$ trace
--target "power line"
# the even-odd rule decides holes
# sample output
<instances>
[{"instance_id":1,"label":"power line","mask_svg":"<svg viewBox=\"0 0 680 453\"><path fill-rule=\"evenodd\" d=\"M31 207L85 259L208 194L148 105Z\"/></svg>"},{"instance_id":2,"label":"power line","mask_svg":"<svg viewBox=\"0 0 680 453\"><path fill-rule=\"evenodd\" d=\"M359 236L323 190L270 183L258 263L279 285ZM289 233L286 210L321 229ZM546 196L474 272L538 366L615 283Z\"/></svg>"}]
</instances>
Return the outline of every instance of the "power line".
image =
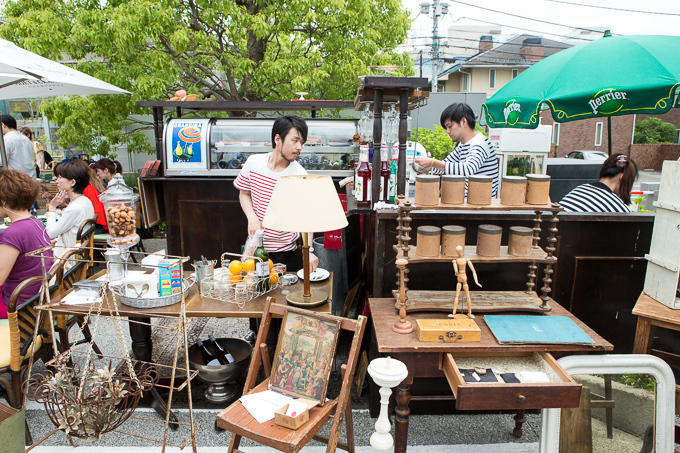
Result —
<instances>
[{"instance_id":1,"label":"power line","mask_svg":"<svg viewBox=\"0 0 680 453\"><path fill-rule=\"evenodd\" d=\"M546 0L546 1L565 4L575 6L587 7L617 11L635 13L652 14L656 15L673 16L680 16L680 14L676 13L672 13L653 11L634 10L596 5L576 3L560 0Z\"/></svg>"},{"instance_id":2,"label":"power line","mask_svg":"<svg viewBox=\"0 0 680 453\"><path fill-rule=\"evenodd\" d=\"M467 6L481 9L492 12L506 15L522 19L548 24L550 25L576 29L581 30L595 32L599 32L601 31L586 28L578 27L551 22L532 18L525 16L505 12L484 7L460 1L461 0L450 0L452 2Z\"/></svg>"},{"instance_id":3,"label":"power line","mask_svg":"<svg viewBox=\"0 0 680 453\"><path fill-rule=\"evenodd\" d=\"M494 44L496 45L493 50L505 45L512 46L517 46L521 47L524 43L518 42L504 41L506 42L495 42ZM448 36L447 40L458 41L469 41L479 43L479 39L460 37ZM569 44L565 43L561 46L552 46L543 44L543 47L549 49L564 49L570 46ZM418 36L416 37L409 37L409 39L429 39L429 36ZM442 46L456 47L465 48L469 47L451 45L449 44L444 44Z\"/></svg>"},{"instance_id":4,"label":"power line","mask_svg":"<svg viewBox=\"0 0 680 453\"><path fill-rule=\"evenodd\" d=\"M586 38L572 37L567 35L563 35L554 33L546 32L539 31L521 27L514 25L503 24L495 22L487 21L470 17L463 16L462 18L464 18L475 21L488 24L520 30L546 35L561 37L578 40L592 41ZM598 33L602 33L602 31L592 30L594 32ZM587 30L580 28L576 28L582 30Z\"/></svg>"}]
</instances>

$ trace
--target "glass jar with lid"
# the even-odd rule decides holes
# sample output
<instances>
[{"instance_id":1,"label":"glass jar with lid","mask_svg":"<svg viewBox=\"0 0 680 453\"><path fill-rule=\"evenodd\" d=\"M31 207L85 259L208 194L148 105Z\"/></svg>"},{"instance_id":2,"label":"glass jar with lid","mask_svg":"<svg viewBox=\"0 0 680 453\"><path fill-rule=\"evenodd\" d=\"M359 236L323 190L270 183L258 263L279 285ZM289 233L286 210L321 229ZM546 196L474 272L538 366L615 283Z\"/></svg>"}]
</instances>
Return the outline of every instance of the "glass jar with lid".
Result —
<instances>
[{"instance_id":1,"label":"glass jar with lid","mask_svg":"<svg viewBox=\"0 0 680 453\"><path fill-rule=\"evenodd\" d=\"M131 247L138 243L140 238L136 231L136 226L137 204L139 200L139 196L129 187L124 182L122 175L115 174L106 191L99 196L100 199L104 205L110 235L108 241L109 245L116 246Z\"/></svg>"}]
</instances>

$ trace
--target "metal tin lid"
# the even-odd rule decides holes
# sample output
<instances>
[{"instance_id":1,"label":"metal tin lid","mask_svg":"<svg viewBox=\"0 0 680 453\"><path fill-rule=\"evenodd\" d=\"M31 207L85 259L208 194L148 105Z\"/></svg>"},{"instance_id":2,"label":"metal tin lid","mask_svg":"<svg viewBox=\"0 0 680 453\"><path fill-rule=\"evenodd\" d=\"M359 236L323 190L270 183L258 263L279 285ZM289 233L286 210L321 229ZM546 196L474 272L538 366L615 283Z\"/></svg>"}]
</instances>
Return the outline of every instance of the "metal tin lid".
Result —
<instances>
[{"instance_id":1,"label":"metal tin lid","mask_svg":"<svg viewBox=\"0 0 680 453\"><path fill-rule=\"evenodd\" d=\"M527 174L526 176L527 180L534 181L542 182L549 181L551 177L549 176L551 175L535 174Z\"/></svg>"},{"instance_id":2,"label":"metal tin lid","mask_svg":"<svg viewBox=\"0 0 680 453\"><path fill-rule=\"evenodd\" d=\"M443 183L444 182L461 182L465 181L465 176L461 175L443 175L441 178Z\"/></svg>"},{"instance_id":3,"label":"metal tin lid","mask_svg":"<svg viewBox=\"0 0 680 453\"><path fill-rule=\"evenodd\" d=\"M441 232L441 228L434 226L421 226L417 228L417 235L432 236L439 236Z\"/></svg>"},{"instance_id":4,"label":"metal tin lid","mask_svg":"<svg viewBox=\"0 0 680 453\"><path fill-rule=\"evenodd\" d=\"M440 177L437 175L416 175L416 182L427 183L432 183L437 182L437 184L440 180Z\"/></svg>"},{"instance_id":5,"label":"metal tin lid","mask_svg":"<svg viewBox=\"0 0 680 453\"><path fill-rule=\"evenodd\" d=\"M502 227L494 225L486 224L482 225L479 225L478 230L481 233L494 235L501 234L502 232Z\"/></svg>"},{"instance_id":6,"label":"metal tin lid","mask_svg":"<svg viewBox=\"0 0 680 453\"><path fill-rule=\"evenodd\" d=\"M493 177L492 176L482 175L473 175L469 176L469 181L479 182L486 183L492 183L493 179Z\"/></svg>"},{"instance_id":7,"label":"metal tin lid","mask_svg":"<svg viewBox=\"0 0 680 453\"><path fill-rule=\"evenodd\" d=\"M528 236L533 235L533 229L531 228L519 226L514 226L509 228L509 229L511 235L513 234L521 236Z\"/></svg>"},{"instance_id":8,"label":"metal tin lid","mask_svg":"<svg viewBox=\"0 0 680 453\"><path fill-rule=\"evenodd\" d=\"M505 176L501 179L503 183L526 183L527 179L526 177L518 176Z\"/></svg>"},{"instance_id":9,"label":"metal tin lid","mask_svg":"<svg viewBox=\"0 0 680 453\"><path fill-rule=\"evenodd\" d=\"M462 226L454 225L447 225L442 227L442 232L446 234L450 234L457 235L465 234L466 230L466 228Z\"/></svg>"}]
</instances>

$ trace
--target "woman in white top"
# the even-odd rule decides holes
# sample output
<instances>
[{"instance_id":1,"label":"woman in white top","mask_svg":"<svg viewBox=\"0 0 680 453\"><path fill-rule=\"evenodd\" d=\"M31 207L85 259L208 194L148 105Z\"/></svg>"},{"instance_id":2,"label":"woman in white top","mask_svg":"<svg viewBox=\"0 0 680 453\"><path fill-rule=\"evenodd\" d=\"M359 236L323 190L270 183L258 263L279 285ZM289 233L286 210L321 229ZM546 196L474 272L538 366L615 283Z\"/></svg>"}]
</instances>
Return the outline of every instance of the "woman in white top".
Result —
<instances>
[{"instance_id":1,"label":"woman in white top","mask_svg":"<svg viewBox=\"0 0 680 453\"><path fill-rule=\"evenodd\" d=\"M54 169L54 173L57 177L56 184L59 191L55 197L50 201L48 209L46 231L51 239L58 239L54 251L55 257L60 257L71 247L75 247L77 234L81 225L85 220L94 218L95 213L92 203L87 197L83 196L83 192L89 183L89 174L85 166L73 162L59 163ZM67 196L71 202L64 208L60 218L57 217L56 209L65 202Z\"/></svg>"}]
</instances>

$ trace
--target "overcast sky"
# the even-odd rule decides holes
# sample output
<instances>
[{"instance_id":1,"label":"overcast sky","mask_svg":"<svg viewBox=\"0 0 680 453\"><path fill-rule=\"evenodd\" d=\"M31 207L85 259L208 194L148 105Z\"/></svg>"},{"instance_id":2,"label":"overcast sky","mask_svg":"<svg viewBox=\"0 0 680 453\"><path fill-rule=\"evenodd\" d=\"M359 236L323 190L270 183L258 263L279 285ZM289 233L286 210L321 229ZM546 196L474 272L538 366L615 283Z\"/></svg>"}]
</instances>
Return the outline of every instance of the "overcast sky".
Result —
<instances>
[{"instance_id":1,"label":"overcast sky","mask_svg":"<svg viewBox=\"0 0 680 453\"><path fill-rule=\"evenodd\" d=\"M490 22L501 26L503 34L527 33L543 35L547 38L562 41L561 37L572 27L588 28L593 27L609 27L613 34L633 35L638 34L653 34L680 35L680 0L517 0L513 1L503 0L445 0L449 5L449 13L440 23L440 36L447 36L446 31L453 24L472 25L486 25ZM432 36L432 19L422 15L413 23L411 35ZM402 0L403 5L412 12L411 17L415 19L419 10L419 4L425 2L433 4L433 0ZM611 9L597 8L579 5L589 5L605 7ZM664 14L646 14L639 11L646 11ZM508 14L489 11L494 10ZM633 10L632 12L620 10Z\"/></svg>"}]
</instances>

